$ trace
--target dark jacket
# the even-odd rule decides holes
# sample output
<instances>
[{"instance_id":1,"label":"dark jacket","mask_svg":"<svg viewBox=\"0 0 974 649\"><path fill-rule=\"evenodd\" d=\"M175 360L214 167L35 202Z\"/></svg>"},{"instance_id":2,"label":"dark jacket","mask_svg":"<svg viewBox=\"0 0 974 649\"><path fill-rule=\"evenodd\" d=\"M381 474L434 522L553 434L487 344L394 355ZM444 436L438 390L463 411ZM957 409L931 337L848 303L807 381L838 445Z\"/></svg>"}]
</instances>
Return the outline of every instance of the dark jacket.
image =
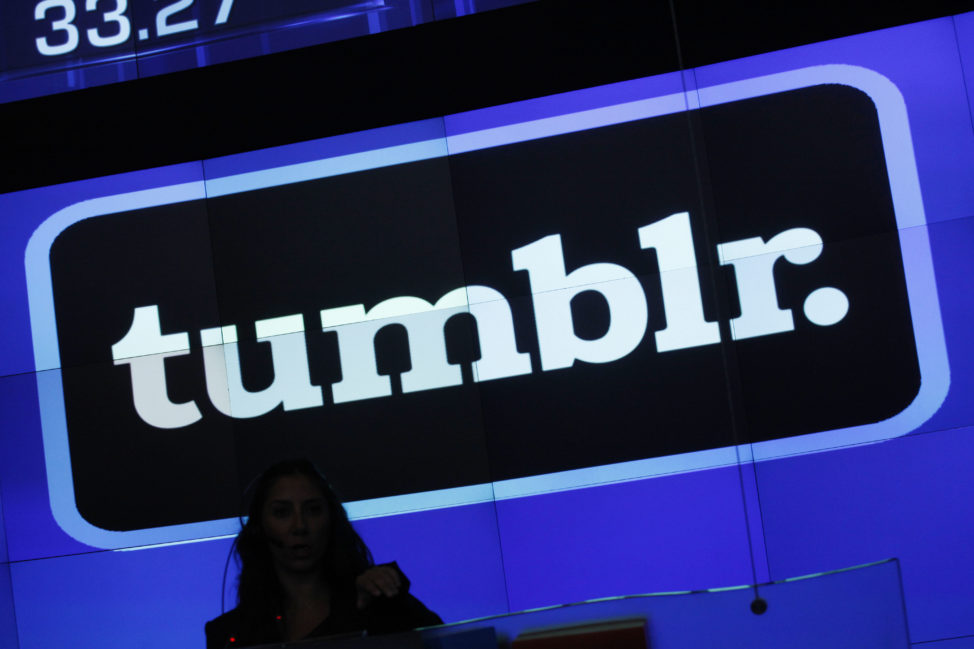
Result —
<instances>
[{"instance_id":1,"label":"dark jacket","mask_svg":"<svg viewBox=\"0 0 974 649\"><path fill-rule=\"evenodd\" d=\"M441 618L408 593L408 581L403 575L401 592L393 598L384 597L374 598L364 610L359 610L356 605L357 594L354 589L347 589L343 592L333 593L330 615L308 635L306 639L359 632L365 632L371 635L400 632L420 627L442 624ZM207 649L222 649L285 642L284 621L273 614L268 620L246 620L238 607L212 620L205 625Z\"/></svg>"}]
</instances>

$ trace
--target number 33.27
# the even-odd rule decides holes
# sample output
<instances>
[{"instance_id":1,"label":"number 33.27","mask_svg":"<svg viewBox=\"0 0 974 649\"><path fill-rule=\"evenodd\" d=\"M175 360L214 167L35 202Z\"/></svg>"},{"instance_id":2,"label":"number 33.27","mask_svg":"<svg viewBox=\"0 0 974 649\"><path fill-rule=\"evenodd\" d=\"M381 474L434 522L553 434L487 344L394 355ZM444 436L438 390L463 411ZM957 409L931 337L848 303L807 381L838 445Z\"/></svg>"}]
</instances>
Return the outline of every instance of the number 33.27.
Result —
<instances>
[{"instance_id":1,"label":"number 33.27","mask_svg":"<svg viewBox=\"0 0 974 649\"><path fill-rule=\"evenodd\" d=\"M34 15L35 21L50 20L51 35L35 38L38 53L45 56L55 56L72 52L78 47L80 39L79 29L74 23L77 13L74 0L41 0L35 7ZM96 12L99 2L114 2L114 8L102 12L102 24L86 30L86 36L92 46L101 48L122 44L128 40L132 32L130 20L125 14L128 0L85 0L85 11ZM192 7L196 0L177 0L159 8L155 18L155 34L159 37L198 29L199 24L195 18L180 20L174 15ZM214 26L227 23L234 0L221 0ZM149 33L147 29L140 29L140 40L147 38Z\"/></svg>"}]
</instances>

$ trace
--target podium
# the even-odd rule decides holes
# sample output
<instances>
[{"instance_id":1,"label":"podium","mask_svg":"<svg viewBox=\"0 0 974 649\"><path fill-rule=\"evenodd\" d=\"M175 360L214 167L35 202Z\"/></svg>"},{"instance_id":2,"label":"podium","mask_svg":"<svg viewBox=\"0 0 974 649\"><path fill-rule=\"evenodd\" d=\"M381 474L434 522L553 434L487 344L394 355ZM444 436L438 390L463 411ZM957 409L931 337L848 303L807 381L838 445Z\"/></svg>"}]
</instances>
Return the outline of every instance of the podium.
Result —
<instances>
[{"instance_id":1,"label":"podium","mask_svg":"<svg viewBox=\"0 0 974 649\"><path fill-rule=\"evenodd\" d=\"M586 625L593 629L620 620L646 620L646 647L653 649L910 649L898 560L892 559L865 565L759 585L615 597L489 617L422 629L410 633L366 638L310 641L296 645L307 649L510 649L514 640L527 634ZM600 649L600 643L593 640L590 649ZM565 645L577 649L578 644Z\"/></svg>"}]
</instances>

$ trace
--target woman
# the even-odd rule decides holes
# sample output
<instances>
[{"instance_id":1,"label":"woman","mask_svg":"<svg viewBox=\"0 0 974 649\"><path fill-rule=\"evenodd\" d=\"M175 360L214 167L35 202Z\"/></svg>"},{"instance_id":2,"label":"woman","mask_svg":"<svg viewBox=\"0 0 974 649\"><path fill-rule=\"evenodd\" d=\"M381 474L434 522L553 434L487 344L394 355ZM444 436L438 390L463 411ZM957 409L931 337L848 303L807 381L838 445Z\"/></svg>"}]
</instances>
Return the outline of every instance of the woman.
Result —
<instances>
[{"instance_id":1,"label":"woman","mask_svg":"<svg viewBox=\"0 0 974 649\"><path fill-rule=\"evenodd\" d=\"M257 481L246 522L234 543L241 567L237 607L206 624L207 649L216 649L290 641L353 632L386 633L443 623L441 619L408 593L408 581L394 564L375 566L368 548L350 524L344 508L324 478L309 460L292 460L276 464L264 472Z\"/></svg>"}]
</instances>

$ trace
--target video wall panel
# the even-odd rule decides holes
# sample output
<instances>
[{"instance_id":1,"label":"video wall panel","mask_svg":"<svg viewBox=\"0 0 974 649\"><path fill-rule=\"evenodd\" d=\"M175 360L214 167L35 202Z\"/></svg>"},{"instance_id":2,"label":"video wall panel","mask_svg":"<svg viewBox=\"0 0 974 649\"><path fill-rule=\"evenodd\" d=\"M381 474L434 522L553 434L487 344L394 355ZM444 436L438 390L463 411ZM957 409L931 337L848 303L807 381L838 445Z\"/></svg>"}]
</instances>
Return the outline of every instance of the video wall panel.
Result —
<instances>
[{"instance_id":1,"label":"video wall panel","mask_svg":"<svg viewBox=\"0 0 974 649\"><path fill-rule=\"evenodd\" d=\"M229 538L210 542L157 548L150 551L102 551L16 562L11 565L20 647L41 647L77 643L83 639L89 642L100 641L110 646L132 645L163 646L178 643L185 646L203 646L202 636L203 611L219 609L222 571L230 544Z\"/></svg>"},{"instance_id":2,"label":"video wall panel","mask_svg":"<svg viewBox=\"0 0 974 649\"><path fill-rule=\"evenodd\" d=\"M497 500L497 509L511 610L516 610L636 592L663 592L709 588L711 584L737 584L754 582L744 504L742 500L738 467L733 465L630 481L611 482L527 497Z\"/></svg>"},{"instance_id":3,"label":"video wall panel","mask_svg":"<svg viewBox=\"0 0 974 649\"><path fill-rule=\"evenodd\" d=\"M965 579L973 567L969 547L974 530L966 513L973 485L965 468L972 454L972 428L968 426L908 436L877 445L857 447L758 464L757 469L769 562L774 576L806 573L811 566L851 564L867 556L894 556L900 559L911 641L918 642L972 635L967 611L972 603Z\"/></svg>"},{"instance_id":4,"label":"video wall panel","mask_svg":"<svg viewBox=\"0 0 974 649\"><path fill-rule=\"evenodd\" d=\"M972 134L969 98L960 90L968 70L951 34L969 15L895 28L694 70L697 87L733 83L748 73L776 74L805 62L856 64L883 74L902 94L909 126L908 148L890 145L890 126L878 101L885 160L897 218L896 228L872 233L854 232L823 243L822 262L829 247L835 245L846 283L852 279L854 264L864 260L876 275L864 288L887 308L900 301L901 317L888 313L870 326L841 334L860 352L874 344L881 359L860 365L873 371L911 356L909 343L897 342L898 321L912 324L921 379L906 392L909 411L935 394L918 418L893 411L871 426L890 430L904 421L907 434L879 444L842 443L834 450L755 462L754 469L771 578L804 573L812 566L852 564L866 556L897 556L901 561L912 642L971 635L972 629L959 610L969 605L963 584L968 554L959 547L973 536L954 499L970 497L970 481L959 472L957 463L970 460L969 436L972 414L969 403L971 355L966 324L972 307L968 289L972 205L967 179L971 174ZM896 393L896 372L888 368L868 376L827 368L828 358L842 347L833 341L816 345L815 358L796 365L812 385L833 385L834 394L860 408L866 394L888 398ZM896 193L905 183L894 179L896 160L915 160L923 220L903 219ZM774 390L749 388L750 356L738 341L736 359L742 378L745 406L774 398ZM912 294L908 311L887 282L901 272L895 258L884 261L875 255L885 249L895 254L899 250L907 292ZM798 412L818 412L824 401L803 401L815 394L814 389L779 395L779 401ZM832 163L824 170L805 174L805 187L838 197L846 193L826 182L827 173L839 165ZM841 174L854 193L863 197L862 164ZM924 337L919 327L932 314L939 314L941 335ZM915 292L911 287L916 269L936 281L936 288ZM929 356L931 372L924 372L923 353L942 346L946 353ZM852 325L857 300L850 297L845 321ZM931 263L916 266L919 252L929 251ZM714 140L702 129L707 157ZM870 210L858 210L854 222L861 224ZM765 458L759 443L753 445L755 459ZM713 187L720 188L719 173L712 168ZM869 307L870 315L879 315L884 307ZM715 199L717 209L733 202ZM774 127L793 124L769 120ZM923 393L939 381L940 389ZM815 204L806 196L803 207Z\"/></svg>"},{"instance_id":5,"label":"video wall panel","mask_svg":"<svg viewBox=\"0 0 974 649\"><path fill-rule=\"evenodd\" d=\"M3 512L2 499L0 499L0 630L0 645L13 647L17 646L17 629L8 554L7 550L4 517Z\"/></svg>"},{"instance_id":6,"label":"video wall panel","mask_svg":"<svg viewBox=\"0 0 974 649\"><path fill-rule=\"evenodd\" d=\"M3 642L5 646L18 647L16 615L11 585L10 568L8 564L0 564L0 618L3 624L0 634L0 642Z\"/></svg>"},{"instance_id":7,"label":"video wall panel","mask_svg":"<svg viewBox=\"0 0 974 649\"><path fill-rule=\"evenodd\" d=\"M968 102L974 115L974 95L972 95L971 82L974 77L974 13L966 13L954 17L954 24L961 63L965 80L965 84L968 94Z\"/></svg>"},{"instance_id":8,"label":"video wall panel","mask_svg":"<svg viewBox=\"0 0 974 649\"><path fill-rule=\"evenodd\" d=\"M974 242L974 201L966 181L974 167L974 134L952 17L725 63L363 132L1 196L6 339L14 342L3 358L0 477L20 647L51 647L68 641L62 618L76 620L72 637L105 646L200 644L203 622L233 605L234 567L222 575L246 487L263 467L277 458L308 454L324 468L379 561L397 560L423 601L449 621L607 595L734 585L833 569L893 555L901 558L913 642L974 634L966 618L962 549L973 536L962 511L974 488L964 470L971 458L970 250ZM94 608L124 619L113 626L90 622Z\"/></svg>"}]
</instances>

